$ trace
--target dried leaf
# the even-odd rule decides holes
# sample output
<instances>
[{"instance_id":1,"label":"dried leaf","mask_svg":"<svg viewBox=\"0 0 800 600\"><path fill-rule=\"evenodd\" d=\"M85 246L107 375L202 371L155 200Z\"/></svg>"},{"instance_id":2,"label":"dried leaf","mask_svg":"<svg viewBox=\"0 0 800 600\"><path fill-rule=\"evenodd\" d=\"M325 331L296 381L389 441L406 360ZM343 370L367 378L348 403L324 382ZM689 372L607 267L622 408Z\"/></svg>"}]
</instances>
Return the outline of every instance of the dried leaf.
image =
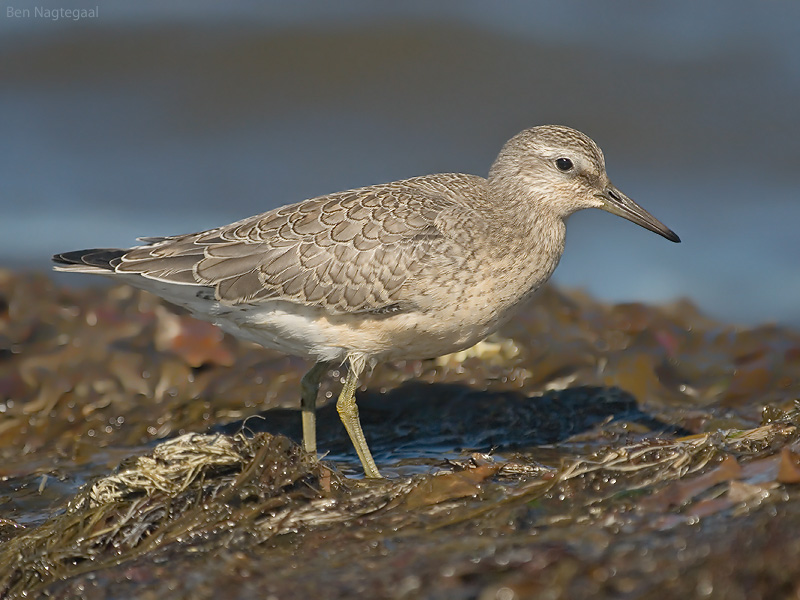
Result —
<instances>
[{"instance_id":1,"label":"dried leaf","mask_svg":"<svg viewBox=\"0 0 800 600\"><path fill-rule=\"evenodd\" d=\"M497 473L501 465L486 465L463 471L455 472L429 478L410 490L403 503L407 508L412 509L438 504L449 500L478 495L480 488L480 483Z\"/></svg>"},{"instance_id":2,"label":"dried leaf","mask_svg":"<svg viewBox=\"0 0 800 600\"><path fill-rule=\"evenodd\" d=\"M800 455L794 452L789 447L784 447L781 452L780 457L780 462L777 477L777 481L781 483L792 484L800 483Z\"/></svg>"},{"instance_id":3,"label":"dried leaf","mask_svg":"<svg viewBox=\"0 0 800 600\"><path fill-rule=\"evenodd\" d=\"M212 324L186 316L175 315L162 308L159 312L159 327L156 337L156 347L160 350L168 350L178 355L192 367L198 367L205 364L215 364L225 366L231 366L234 362L234 355L223 343L223 334L221 330Z\"/></svg>"}]
</instances>

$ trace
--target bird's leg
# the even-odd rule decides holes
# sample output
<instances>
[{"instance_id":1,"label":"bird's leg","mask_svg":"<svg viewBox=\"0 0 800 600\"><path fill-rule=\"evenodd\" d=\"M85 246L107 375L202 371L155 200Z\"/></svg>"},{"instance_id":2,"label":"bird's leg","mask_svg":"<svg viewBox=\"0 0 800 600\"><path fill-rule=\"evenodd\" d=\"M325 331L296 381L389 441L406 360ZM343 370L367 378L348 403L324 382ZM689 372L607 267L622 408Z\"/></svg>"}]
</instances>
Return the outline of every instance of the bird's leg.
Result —
<instances>
[{"instance_id":1,"label":"bird's leg","mask_svg":"<svg viewBox=\"0 0 800 600\"><path fill-rule=\"evenodd\" d=\"M358 379L365 366L365 358L362 354L348 356L347 361L349 365L349 370L344 385L337 402L337 410L360 459L367 478L377 478L381 477L367 444L360 422L358 408L355 399L355 392L358 385Z\"/></svg>"},{"instance_id":2,"label":"bird's leg","mask_svg":"<svg viewBox=\"0 0 800 600\"><path fill-rule=\"evenodd\" d=\"M318 362L301 378L301 401L303 440L303 449L306 453L316 456L317 451L316 440L316 401L320 385L320 381L330 365L326 362Z\"/></svg>"}]
</instances>

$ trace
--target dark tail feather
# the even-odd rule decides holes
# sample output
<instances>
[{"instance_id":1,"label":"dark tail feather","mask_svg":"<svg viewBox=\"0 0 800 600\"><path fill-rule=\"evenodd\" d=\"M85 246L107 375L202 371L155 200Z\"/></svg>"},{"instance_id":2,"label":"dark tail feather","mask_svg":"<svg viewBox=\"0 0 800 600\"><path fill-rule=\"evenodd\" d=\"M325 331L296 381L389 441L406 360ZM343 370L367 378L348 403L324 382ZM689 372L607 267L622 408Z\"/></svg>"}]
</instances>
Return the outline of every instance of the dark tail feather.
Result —
<instances>
[{"instance_id":1,"label":"dark tail feather","mask_svg":"<svg viewBox=\"0 0 800 600\"><path fill-rule=\"evenodd\" d=\"M80 250L56 254L52 258L53 262L57 265L56 269L71 270L77 270L86 269L90 271L94 269L109 270L113 271L117 265L121 262L121 257L129 250L121 249L107 249L90 249Z\"/></svg>"}]
</instances>

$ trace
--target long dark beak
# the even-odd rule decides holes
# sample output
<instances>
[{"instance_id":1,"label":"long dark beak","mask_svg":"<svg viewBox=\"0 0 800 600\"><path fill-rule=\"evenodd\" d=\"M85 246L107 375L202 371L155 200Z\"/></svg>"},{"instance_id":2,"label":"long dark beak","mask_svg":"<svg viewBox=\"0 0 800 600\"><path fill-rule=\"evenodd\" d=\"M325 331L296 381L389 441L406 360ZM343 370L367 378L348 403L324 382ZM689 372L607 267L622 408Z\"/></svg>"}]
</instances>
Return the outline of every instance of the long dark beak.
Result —
<instances>
[{"instance_id":1,"label":"long dark beak","mask_svg":"<svg viewBox=\"0 0 800 600\"><path fill-rule=\"evenodd\" d=\"M610 213L617 215L660 235L669 240L676 243L680 243L680 237L667 227L647 211L612 185L610 183L605 189L603 193L596 194L605 203L601 208Z\"/></svg>"}]
</instances>

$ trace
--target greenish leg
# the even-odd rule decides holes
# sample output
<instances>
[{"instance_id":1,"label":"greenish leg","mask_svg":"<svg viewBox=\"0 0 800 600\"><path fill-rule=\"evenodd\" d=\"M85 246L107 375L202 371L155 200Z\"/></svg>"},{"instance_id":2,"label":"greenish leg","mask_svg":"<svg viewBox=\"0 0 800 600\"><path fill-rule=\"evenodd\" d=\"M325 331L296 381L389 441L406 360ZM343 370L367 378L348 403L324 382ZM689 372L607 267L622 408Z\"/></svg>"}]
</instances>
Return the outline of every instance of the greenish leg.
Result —
<instances>
[{"instance_id":1,"label":"greenish leg","mask_svg":"<svg viewBox=\"0 0 800 600\"><path fill-rule=\"evenodd\" d=\"M344 385L337 402L337 410L360 459L367 478L377 478L381 477L367 444L360 422L358 408L355 399L355 392L358 385L358 379L365 366L365 360L362 355L348 356L349 370Z\"/></svg>"},{"instance_id":2,"label":"greenish leg","mask_svg":"<svg viewBox=\"0 0 800 600\"><path fill-rule=\"evenodd\" d=\"M316 402L321 378L326 372L329 366L328 362L318 362L301 378L301 406L303 437L303 449L306 453L316 456L317 452L316 439Z\"/></svg>"}]
</instances>

